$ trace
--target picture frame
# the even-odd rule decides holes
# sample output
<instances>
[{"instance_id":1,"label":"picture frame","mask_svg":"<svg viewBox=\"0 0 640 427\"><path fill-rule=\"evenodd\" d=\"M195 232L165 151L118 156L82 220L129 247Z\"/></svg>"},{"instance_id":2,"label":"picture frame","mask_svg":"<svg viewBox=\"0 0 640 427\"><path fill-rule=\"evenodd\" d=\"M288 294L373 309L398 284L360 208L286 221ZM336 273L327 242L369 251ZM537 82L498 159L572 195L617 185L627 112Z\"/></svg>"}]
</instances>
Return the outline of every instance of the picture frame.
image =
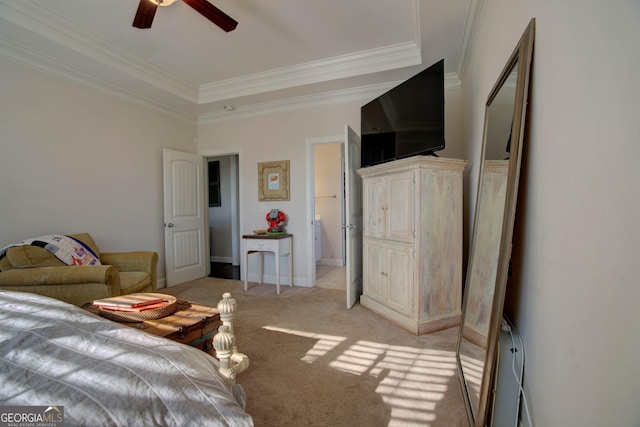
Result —
<instances>
[{"instance_id":1,"label":"picture frame","mask_svg":"<svg viewBox=\"0 0 640 427\"><path fill-rule=\"evenodd\" d=\"M280 161L262 162L258 163L258 197L259 201L286 201L290 200L290 192L289 188L290 176L290 160L282 160Z\"/></svg>"}]
</instances>

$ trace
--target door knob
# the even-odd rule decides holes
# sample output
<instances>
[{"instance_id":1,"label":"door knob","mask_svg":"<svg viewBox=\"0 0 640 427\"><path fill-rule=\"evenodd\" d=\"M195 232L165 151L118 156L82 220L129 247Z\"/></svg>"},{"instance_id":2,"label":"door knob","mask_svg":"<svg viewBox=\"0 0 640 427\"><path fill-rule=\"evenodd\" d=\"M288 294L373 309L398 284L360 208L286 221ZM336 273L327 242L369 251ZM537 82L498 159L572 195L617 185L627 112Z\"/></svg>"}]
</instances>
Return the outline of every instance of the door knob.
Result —
<instances>
[{"instance_id":1,"label":"door knob","mask_svg":"<svg viewBox=\"0 0 640 427\"><path fill-rule=\"evenodd\" d=\"M169 223L165 223L165 226L169 228L175 227L174 226L174 224L170 222Z\"/></svg>"}]
</instances>

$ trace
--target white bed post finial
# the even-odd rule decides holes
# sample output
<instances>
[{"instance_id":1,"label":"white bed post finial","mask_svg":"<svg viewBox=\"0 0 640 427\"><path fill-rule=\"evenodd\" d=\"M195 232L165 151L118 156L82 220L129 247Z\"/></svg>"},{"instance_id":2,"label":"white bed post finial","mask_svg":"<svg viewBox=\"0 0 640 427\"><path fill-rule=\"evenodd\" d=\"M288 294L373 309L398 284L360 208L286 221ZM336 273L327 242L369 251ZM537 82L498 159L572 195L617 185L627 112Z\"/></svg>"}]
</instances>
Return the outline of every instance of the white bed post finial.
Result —
<instances>
[{"instance_id":1,"label":"white bed post finial","mask_svg":"<svg viewBox=\"0 0 640 427\"><path fill-rule=\"evenodd\" d=\"M220 314L220 318L223 324L218 330L219 332L213 337L213 345L216 351L216 356L220 363L219 371L229 384L233 385L235 382L236 375L247 369L249 365L249 360L247 356L237 351L236 341L233 328L233 321L237 307L237 301L232 297L230 293L224 293L221 301L218 303L217 308Z\"/></svg>"},{"instance_id":2,"label":"white bed post finial","mask_svg":"<svg viewBox=\"0 0 640 427\"><path fill-rule=\"evenodd\" d=\"M233 298L231 294L227 292L222 295L222 300L219 301L217 308L220 314L220 318L223 324L224 325L229 327L229 333L234 334L233 322L237 308L237 301ZM237 353L237 349L235 345L235 339L234 344L233 351Z\"/></svg>"},{"instance_id":3,"label":"white bed post finial","mask_svg":"<svg viewBox=\"0 0 640 427\"><path fill-rule=\"evenodd\" d=\"M222 325L219 329L219 332L213 337L213 345L216 351L216 356L220 363L219 371L222 376L231 384L235 383L236 374L232 368L231 358L235 344L235 336L230 332L230 328L226 325Z\"/></svg>"}]
</instances>

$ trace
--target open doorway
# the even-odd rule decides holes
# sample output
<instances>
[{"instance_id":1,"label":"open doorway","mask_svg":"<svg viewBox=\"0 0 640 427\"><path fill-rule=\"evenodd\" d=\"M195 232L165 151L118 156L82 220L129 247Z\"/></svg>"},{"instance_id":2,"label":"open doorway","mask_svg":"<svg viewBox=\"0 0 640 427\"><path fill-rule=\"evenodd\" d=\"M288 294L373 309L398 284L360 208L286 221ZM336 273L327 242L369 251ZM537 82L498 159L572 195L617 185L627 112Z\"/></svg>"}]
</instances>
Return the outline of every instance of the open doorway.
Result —
<instances>
[{"instance_id":1,"label":"open doorway","mask_svg":"<svg viewBox=\"0 0 640 427\"><path fill-rule=\"evenodd\" d=\"M317 287L346 290L346 238L344 226L345 222L344 189L344 166L343 143L334 142L313 144L314 208L314 237L315 283Z\"/></svg>"},{"instance_id":2,"label":"open doorway","mask_svg":"<svg viewBox=\"0 0 640 427\"><path fill-rule=\"evenodd\" d=\"M240 219L239 196L239 160L238 155L222 155L213 157L207 157L207 169L208 215L208 222L210 265L210 277L240 280L240 233L239 229Z\"/></svg>"}]
</instances>

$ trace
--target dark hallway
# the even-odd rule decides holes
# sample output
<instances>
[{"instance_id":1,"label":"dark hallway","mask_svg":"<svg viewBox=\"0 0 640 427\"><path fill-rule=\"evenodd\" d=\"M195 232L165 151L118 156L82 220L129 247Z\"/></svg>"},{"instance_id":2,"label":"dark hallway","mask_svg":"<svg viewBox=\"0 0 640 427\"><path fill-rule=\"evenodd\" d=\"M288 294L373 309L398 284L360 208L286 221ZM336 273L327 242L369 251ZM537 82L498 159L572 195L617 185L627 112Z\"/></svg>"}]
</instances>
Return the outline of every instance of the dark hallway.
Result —
<instances>
[{"instance_id":1,"label":"dark hallway","mask_svg":"<svg viewBox=\"0 0 640 427\"><path fill-rule=\"evenodd\" d=\"M230 263L225 263L211 262L211 272L210 277L229 279L240 280L240 266L234 266Z\"/></svg>"}]
</instances>

